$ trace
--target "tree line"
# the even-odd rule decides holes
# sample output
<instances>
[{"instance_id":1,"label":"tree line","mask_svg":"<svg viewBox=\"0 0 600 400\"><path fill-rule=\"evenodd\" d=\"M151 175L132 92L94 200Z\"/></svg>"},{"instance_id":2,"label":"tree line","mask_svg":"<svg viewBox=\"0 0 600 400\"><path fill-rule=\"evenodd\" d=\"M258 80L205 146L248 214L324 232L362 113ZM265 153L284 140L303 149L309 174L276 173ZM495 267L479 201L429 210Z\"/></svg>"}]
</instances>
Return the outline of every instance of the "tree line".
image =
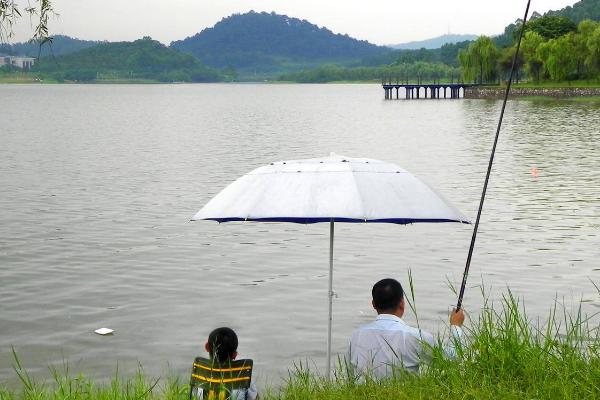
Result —
<instances>
[{"instance_id":1,"label":"tree line","mask_svg":"<svg viewBox=\"0 0 600 400\"><path fill-rule=\"evenodd\" d=\"M413 63L406 63L398 62L390 65L367 67L363 66L359 67L345 67L337 65L326 65L313 69L298 72L294 72L281 75L278 79L281 81L290 81L302 83L322 83L340 81L381 81L382 79L388 82L397 83L421 81L458 81L461 72L458 67L453 67L440 62L430 62L418 61Z\"/></svg>"},{"instance_id":2,"label":"tree line","mask_svg":"<svg viewBox=\"0 0 600 400\"><path fill-rule=\"evenodd\" d=\"M531 82L576 80L581 79L600 80L600 23L590 20L584 20L577 24L567 17L549 14L534 19L527 23L518 59L516 61L516 79L527 77ZM466 81L481 83L494 83L508 78L516 48L515 40L510 46L499 48L491 37L481 36L466 49L459 51L458 56L462 73L462 78ZM516 36L521 28L514 30Z\"/></svg>"},{"instance_id":3,"label":"tree line","mask_svg":"<svg viewBox=\"0 0 600 400\"><path fill-rule=\"evenodd\" d=\"M503 35L494 38L483 36L472 42L464 42L444 46L440 49L426 50L395 51L366 59L356 66L325 65L313 69L280 75L279 80L303 82L359 81L414 82L441 81L452 82L457 81L481 83L496 83L508 79L522 22L518 20L513 24L509 25ZM565 16L553 14L542 15L535 13L527 24L516 64L516 81L525 79L534 83L549 81L555 82L577 80L600 81L600 23L586 18L578 23Z\"/></svg>"}]
</instances>

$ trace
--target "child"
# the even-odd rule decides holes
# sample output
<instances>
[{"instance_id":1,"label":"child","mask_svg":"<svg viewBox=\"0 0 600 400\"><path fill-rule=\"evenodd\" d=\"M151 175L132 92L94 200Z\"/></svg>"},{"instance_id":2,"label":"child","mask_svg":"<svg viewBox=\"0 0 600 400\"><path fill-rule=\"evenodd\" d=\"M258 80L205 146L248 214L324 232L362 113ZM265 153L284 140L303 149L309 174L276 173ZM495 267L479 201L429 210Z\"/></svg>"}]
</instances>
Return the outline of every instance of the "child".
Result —
<instances>
[{"instance_id":1,"label":"child","mask_svg":"<svg viewBox=\"0 0 600 400\"><path fill-rule=\"evenodd\" d=\"M209 334L208 340L205 345L205 349L209 354L211 359L215 360L222 364L235 360L237 356L238 339L236 333L231 329L227 327L222 327L214 330ZM256 400L258 396L256 387L252 379L249 389L235 390L231 397L231 400Z\"/></svg>"}]
</instances>

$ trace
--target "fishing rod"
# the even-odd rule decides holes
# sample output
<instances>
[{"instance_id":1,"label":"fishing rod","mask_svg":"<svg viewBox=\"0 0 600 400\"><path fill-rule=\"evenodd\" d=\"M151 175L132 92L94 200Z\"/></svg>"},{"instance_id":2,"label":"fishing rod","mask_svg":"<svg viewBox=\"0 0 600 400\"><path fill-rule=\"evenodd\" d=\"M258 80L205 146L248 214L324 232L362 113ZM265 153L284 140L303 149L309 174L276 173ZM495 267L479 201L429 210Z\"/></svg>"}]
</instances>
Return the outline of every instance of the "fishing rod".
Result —
<instances>
[{"instance_id":1,"label":"fishing rod","mask_svg":"<svg viewBox=\"0 0 600 400\"><path fill-rule=\"evenodd\" d=\"M505 93L494 141L490 157L485 180L481 196L477 215L469 250L457 303L456 310L460 310L461 308L467 280L472 257L478 230L479 224L486 193L493 162L506 106L512 82L514 72L527 19L530 6L531 0L528 0L524 16L521 27L519 36L515 53L513 57L511 70Z\"/></svg>"}]
</instances>

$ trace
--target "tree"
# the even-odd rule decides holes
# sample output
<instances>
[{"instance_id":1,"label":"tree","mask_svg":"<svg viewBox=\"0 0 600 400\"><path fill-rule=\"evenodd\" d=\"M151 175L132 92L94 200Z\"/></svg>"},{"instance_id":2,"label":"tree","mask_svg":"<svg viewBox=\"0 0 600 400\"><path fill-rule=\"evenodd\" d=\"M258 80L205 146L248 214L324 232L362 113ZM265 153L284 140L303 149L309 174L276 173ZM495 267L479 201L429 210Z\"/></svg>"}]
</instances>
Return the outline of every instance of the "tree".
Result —
<instances>
[{"instance_id":1,"label":"tree","mask_svg":"<svg viewBox=\"0 0 600 400\"><path fill-rule=\"evenodd\" d=\"M545 15L529 21L526 25L526 29L537 33L546 39L552 39L560 37L570 32L575 32L577 29L577 25L571 19L561 16L549 15Z\"/></svg>"},{"instance_id":2,"label":"tree","mask_svg":"<svg viewBox=\"0 0 600 400\"><path fill-rule=\"evenodd\" d=\"M550 74L548 70L548 67L546 62L550 56L551 48L552 47L549 41L544 41L546 42L541 42L538 46L536 50L536 57L542 62L542 66L541 71L542 69L544 79L549 78Z\"/></svg>"},{"instance_id":3,"label":"tree","mask_svg":"<svg viewBox=\"0 0 600 400\"><path fill-rule=\"evenodd\" d=\"M577 78L581 78L584 74L584 70L585 62L587 56L587 52L586 39L581 33L575 32L571 32L562 37L568 42L573 60L576 66L576 72Z\"/></svg>"},{"instance_id":4,"label":"tree","mask_svg":"<svg viewBox=\"0 0 600 400\"><path fill-rule=\"evenodd\" d=\"M544 41L542 36L535 32L530 31L525 33L521 45L521 49L525 63L525 67L528 75L538 84L540 80L540 74L543 68L543 61L537 53L537 50Z\"/></svg>"},{"instance_id":5,"label":"tree","mask_svg":"<svg viewBox=\"0 0 600 400\"><path fill-rule=\"evenodd\" d=\"M518 19L514 22L506 26L503 33L495 37L494 40L497 46L501 47L505 47L510 46L514 43L520 29L522 25L522 19Z\"/></svg>"},{"instance_id":6,"label":"tree","mask_svg":"<svg viewBox=\"0 0 600 400\"><path fill-rule=\"evenodd\" d=\"M592 20L587 19L579 23L577 30L580 34L584 35L586 38L592 34L596 28L600 26L600 23L597 22Z\"/></svg>"},{"instance_id":7,"label":"tree","mask_svg":"<svg viewBox=\"0 0 600 400\"><path fill-rule=\"evenodd\" d=\"M600 23L590 20L584 20L578 24L578 51L580 52L580 56L578 62L584 64L588 77L596 76L600 71Z\"/></svg>"},{"instance_id":8,"label":"tree","mask_svg":"<svg viewBox=\"0 0 600 400\"><path fill-rule=\"evenodd\" d=\"M23 13L28 14L35 25L32 40L42 44L52 40L49 36L48 23L49 17L55 14L51 0L29 0L27 7L21 8L16 2L16 0L0 0L0 42L8 41L13 35L13 25L22 17Z\"/></svg>"},{"instance_id":9,"label":"tree","mask_svg":"<svg viewBox=\"0 0 600 400\"><path fill-rule=\"evenodd\" d=\"M512 66L514 57L516 50L516 46L513 46L502 49L499 54L498 61L498 65L503 74L504 79L508 80ZM515 79L518 84L519 81L520 72L524 64L524 58L523 53L524 52L520 51L517 58L515 66Z\"/></svg>"},{"instance_id":10,"label":"tree","mask_svg":"<svg viewBox=\"0 0 600 400\"><path fill-rule=\"evenodd\" d=\"M575 74L577 65L575 54L568 35L556 39L552 39L540 47L541 52L540 55L545 56L544 63L551 79L555 81L562 81L573 76Z\"/></svg>"},{"instance_id":11,"label":"tree","mask_svg":"<svg viewBox=\"0 0 600 400\"><path fill-rule=\"evenodd\" d=\"M494 81L497 75L497 67L498 51L492 39L486 36L481 36L465 50L459 51L459 60L462 70L464 80L469 81L479 81L479 83L490 82Z\"/></svg>"},{"instance_id":12,"label":"tree","mask_svg":"<svg viewBox=\"0 0 600 400\"><path fill-rule=\"evenodd\" d=\"M585 62L587 67L590 72L600 78L600 24L587 36L586 45L588 49L588 55Z\"/></svg>"}]
</instances>

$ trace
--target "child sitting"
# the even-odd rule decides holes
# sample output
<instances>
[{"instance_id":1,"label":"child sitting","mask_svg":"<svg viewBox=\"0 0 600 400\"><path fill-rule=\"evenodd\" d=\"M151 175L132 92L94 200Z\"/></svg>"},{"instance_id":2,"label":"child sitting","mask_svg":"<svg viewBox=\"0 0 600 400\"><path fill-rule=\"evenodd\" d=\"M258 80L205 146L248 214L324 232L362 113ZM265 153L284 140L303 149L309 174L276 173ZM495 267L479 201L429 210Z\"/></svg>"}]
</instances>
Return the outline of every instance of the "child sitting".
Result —
<instances>
[{"instance_id":1,"label":"child sitting","mask_svg":"<svg viewBox=\"0 0 600 400\"><path fill-rule=\"evenodd\" d=\"M209 335L208 340L205 345L205 350L210 354L210 359L222 366L227 365L227 363L235 360L237 356L238 339L236 333L231 329L227 327L223 327L213 330ZM252 378L249 388L245 389L234 389L229 397L232 400L256 400L258 396L257 390ZM203 390L199 387L195 397L199 398L203 398Z\"/></svg>"}]
</instances>

